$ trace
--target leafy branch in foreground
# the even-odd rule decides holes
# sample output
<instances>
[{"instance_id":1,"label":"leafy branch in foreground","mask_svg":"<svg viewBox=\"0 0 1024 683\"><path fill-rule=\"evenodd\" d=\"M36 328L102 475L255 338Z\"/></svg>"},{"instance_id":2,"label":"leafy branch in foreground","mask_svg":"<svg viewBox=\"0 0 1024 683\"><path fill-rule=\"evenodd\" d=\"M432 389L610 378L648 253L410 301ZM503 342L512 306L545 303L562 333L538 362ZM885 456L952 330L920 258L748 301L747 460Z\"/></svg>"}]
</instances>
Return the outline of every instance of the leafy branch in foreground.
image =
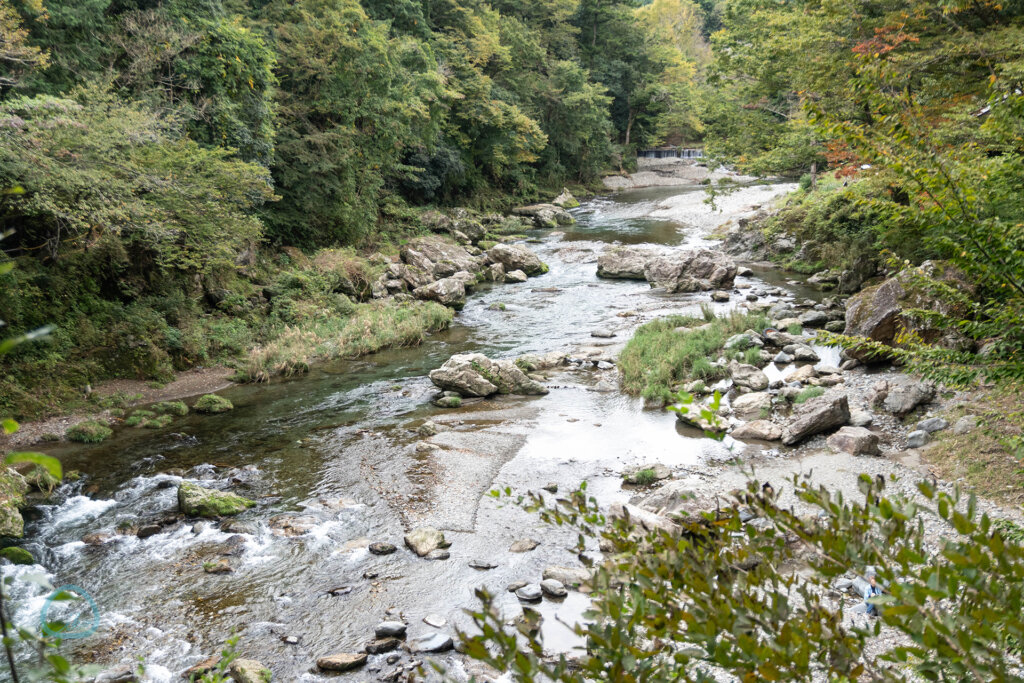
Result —
<instances>
[{"instance_id":1,"label":"leafy branch in foreground","mask_svg":"<svg viewBox=\"0 0 1024 683\"><path fill-rule=\"evenodd\" d=\"M919 483L920 497L884 496L885 479L860 475L861 499L854 501L794 476L795 495L809 515L781 508L773 490L752 479L745 490L736 492L732 508L672 519L668 528L646 533L628 517L607 520L585 487L552 505L535 493L517 500L549 523L568 526L579 531L578 551L600 543L605 559L593 570L591 608L574 631L586 641L586 653L574 659L546 657L540 637L505 626L493 596L478 590L483 607L472 615L479 634L462 634L466 654L522 681L708 681L730 675L744 681L825 679L854 681L957 680L1022 680L1020 644L1024 635L1024 549L1019 538L977 511L975 501ZM873 624L853 617L834 588L837 577L863 574L873 566L886 593L870 599L881 615ZM868 641L879 634L880 655L866 654Z\"/></svg>"}]
</instances>

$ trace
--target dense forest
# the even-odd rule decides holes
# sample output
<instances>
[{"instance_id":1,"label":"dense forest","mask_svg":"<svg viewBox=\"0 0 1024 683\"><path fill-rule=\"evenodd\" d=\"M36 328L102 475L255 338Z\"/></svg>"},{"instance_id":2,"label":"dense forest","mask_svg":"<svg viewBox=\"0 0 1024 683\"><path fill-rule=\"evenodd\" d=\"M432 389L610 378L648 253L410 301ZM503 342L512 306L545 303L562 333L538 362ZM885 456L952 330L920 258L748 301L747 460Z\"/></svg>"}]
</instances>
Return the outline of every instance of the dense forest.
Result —
<instances>
[{"instance_id":1,"label":"dense forest","mask_svg":"<svg viewBox=\"0 0 1024 683\"><path fill-rule=\"evenodd\" d=\"M274 0L24 0L0 4L0 160L3 248L20 266L4 276L0 316L15 333L55 324L49 343L20 350L15 369L0 380L0 407L23 416L43 414L80 397L83 387L112 376L166 381L174 370L236 358L320 311L342 316L387 316L387 311L362 309L381 264L361 257L375 250L385 253L422 228L421 213L432 206L494 210L557 193L564 184L584 192L605 174L632 169L638 146L703 144L710 158L746 174L800 177L803 188L769 224L813 244L790 267L877 269L887 259L952 258L1001 303L975 312L968 334L979 339L1019 328L1021 289L1021 204L1014 199L1022 174L1023 3L962 0L859 0L847 4L813 0L547 0L539 2L464 0ZM444 325L443 314L409 306L410 330ZM309 271L302 259L318 249L331 249L334 272ZM1014 338L997 355L1006 360L1023 340Z\"/></svg>"}]
</instances>

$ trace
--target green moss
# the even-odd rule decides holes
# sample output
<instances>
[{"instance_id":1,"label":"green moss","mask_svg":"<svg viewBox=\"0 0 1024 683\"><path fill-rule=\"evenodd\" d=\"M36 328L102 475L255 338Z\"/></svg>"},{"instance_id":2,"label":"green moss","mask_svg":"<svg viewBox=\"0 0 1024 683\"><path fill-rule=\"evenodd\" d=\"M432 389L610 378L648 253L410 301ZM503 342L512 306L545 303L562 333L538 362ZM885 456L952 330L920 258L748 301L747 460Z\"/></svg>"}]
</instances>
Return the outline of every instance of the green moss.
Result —
<instances>
[{"instance_id":1,"label":"green moss","mask_svg":"<svg viewBox=\"0 0 1024 683\"><path fill-rule=\"evenodd\" d=\"M539 270L539 274L545 274L549 272L549 266L545 263L542 262Z\"/></svg>"},{"instance_id":2,"label":"green moss","mask_svg":"<svg viewBox=\"0 0 1024 683\"><path fill-rule=\"evenodd\" d=\"M640 486L648 486L652 484L657 480L655 470L651 468L647 468L638 471L631 477L633 484Z\"/></svg>"},{"instance_id":3,"label":"green moss","mask_svg":"<svg viewBox=\"0 0 1024 683\"><path fill-rule=\"evenodd\" d=\"M216 394L208 394L199 398L194 404L193 409L197 412L207 414L217 414L226 412L232 410L234 407L231 401Z\"/></svg>"},{"instance_id":4,"label":"green moss","mask_svg":"<svg viewBox=\"0 0 1024 683\"><path fill-rule=\"evenodd\" d=\"M179 510L188 516L214 518L218 517L236 515L251 507L255 506L255 502L233 493L209 489L190 482L184 482L179 486L178 493Z\"/></svg>"},{"instance_id":5,"label":"green moss","mask_svg":"<svg viewBox=\"0 0 1024 683\"><path fill-rule=\"evenodd\" d=\"M35 564L35 559L28 551L22 548L13 546L0 549L0 557L4 558L17 565L30 565Z\"/></svg>"},{"instance_id":6,"label":"green moss","mask_svg":"<svg viewBox=\"0 0 1024 683\"><path fill-rule=\"evenodd\" d=\"M188 406L182 401L166 401L155 404L152 408L158 413L179 416L184 416L188 414L189 410Z\"/></svg>"},{"instance_id":7,"label":"green moss","mask_svg":"<svg viewBox=\"0 0 1024 683\"><path fill-rule=\"evenodd\" d=\"M447 397L438 398L434 403L439 407L452 409L461 407L462 403L461 397L457 396L451 396Z\"/></svg>"},{"instance_id":8,"label":"green moss","mask_svg":"<svg viewBox=\"0 0 1024 683\"><path fill-rule=\"evenodd\" d=\"M790 334L797 335L802 334L803 330L802 325L794 323L787 326L787 332Z\"/></svg>"},{"instance_id":9,"label":"green moss","mask_svg":"<svg viewBox=\"0 0 1024 683\"><path fill-rule=\"evenodd\" d=\"M132 416L144 418L149 418L154 416L157 414L153 411L149 410L140 409L133 412Z\"/></svg>"},{"instance_id":10,"label":"green moss","mask_svg":"<svg viewBox=\"0 0 1024 683\"><path fill-rule=\"evenodd\" d=\"M479 249L486 251L495 246L498 242L490 239L486 239L478 242Z\"/></svg>"},{"instance_id":11,"label":"green moss","mask_svg":"<svg viewBox=\"0 0 1024 683\"><path fill-rule=\"evenodd\" d=\"M106 424L95 420L87 420L68 429L65 437L69 440L82 443L99 443L112 436L113 432Z\"/></svg>"},{"instance_id":12,"label":"green moss","mask_svg":"<svg viewBox=\"0 0 1024 683\"><path fill-rule=\"evenodd\" d=\"M134 415L124 420L124 424L129 427L137 427L142 425L146 420L146 418L142 416Z\"/></svg>"}]
</instances>

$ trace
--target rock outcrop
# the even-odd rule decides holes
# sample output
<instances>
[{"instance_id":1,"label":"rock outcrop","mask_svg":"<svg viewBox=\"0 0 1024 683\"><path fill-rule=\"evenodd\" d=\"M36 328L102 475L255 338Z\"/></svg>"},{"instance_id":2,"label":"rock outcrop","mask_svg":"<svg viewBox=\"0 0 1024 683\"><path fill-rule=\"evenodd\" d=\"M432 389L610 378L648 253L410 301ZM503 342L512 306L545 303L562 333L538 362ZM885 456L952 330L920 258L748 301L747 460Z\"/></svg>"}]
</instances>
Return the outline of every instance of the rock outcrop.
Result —
<instances>
[{"instance_id":1,"label":"rock outcrop","mask_svg":"<svg viewBox=\"0 0 1024 683\"><path fill-rule=\"evenodd\" d=\"M879 455L879 437L864 427L845 426L827 439L827 445L834 450L855 455L865 454L870 455Z\"/></svg>"},{"instance_id":2,"label":"rock outcrop","mask_svg":"<svg viewBox=\"0 0 1024 683\"><path fill-rule=\"evenodd\" d=\"M970 348L971 342L956 330L932 328L911 318L906 312L913 309L923 309L954 316L967 314L965 303L949 296L941 297L931 283L950 288L960 296L968 299L974 295L974 287L962 273L950 265L928 261L919 267L907 270L881 284L864 289L847 302L844 334L863 337L892 346L902 330L914 331L926 342L960 350Z\"/></svg>"},{"instance_id":3,"label":"rock outcrop","mask_svg":"<svg viewBox=\"0 0 1024 683\"><path fill-rule=\"evenodd\" d=\"M487 397L496 394L541 395L549 392L544 386L528 377L514 362L507 360L493 360L481 354L454 355L439 368L430 372L429 377L434 384L445 391L453 391L464 397Z\"/></svg>"},{"instance_id":4,"label":"rock outcrop","mask_svg":"<svg viewBox=\"0 0 1024 683\"><path fill-rule=\"evenodd\" d=\"M451 276L436 281L430 284L419 287L413 290L412 295L418 299L436 302L460 311L464 307L466 299L466 293L465 280L455 276Z\"/></svg>"},{"instance_id":5,"label":"rock outcrop","mask_svg":"<svg viewBox=\"0 0 1024 683\"><path fill-rule=\"evenodd\" d=\"M648 261L658 254L658 250L649 247L639 246L614 246L605 249L599 256L597 273L598 277L613 279L625 279L646 280L645 273Z\"/></svg>"},{"instance_id":6,"label":"rock outcrop","mask_svg":"<svg viewBox=\"0 0 1024 683\"><path fill-rule=\"evenodd\" d=\"M25 495L28 491L28 485L23 476L12 469L3 466L0 470L0 536L22 537L24 530L24 523L19 508L25 504Z\"/></svg>"}]
</instances>

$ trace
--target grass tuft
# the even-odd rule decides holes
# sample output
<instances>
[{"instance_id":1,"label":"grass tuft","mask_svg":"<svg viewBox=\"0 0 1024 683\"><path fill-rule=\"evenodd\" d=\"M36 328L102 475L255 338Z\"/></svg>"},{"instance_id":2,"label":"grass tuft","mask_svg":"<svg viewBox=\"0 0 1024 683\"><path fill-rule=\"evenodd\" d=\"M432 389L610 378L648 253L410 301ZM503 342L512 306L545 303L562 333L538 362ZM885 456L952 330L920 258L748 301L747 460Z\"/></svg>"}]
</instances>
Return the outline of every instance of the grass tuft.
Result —
<instances>
[{"instance_id":1,"label":"grass tuft","mask_svg":"<svg viewBox=\"0 0 1024 683\"><path fill-rule=\"evenodd\" d=\"M822 387L816 386L812 386L804 389L799 392L794 399L794 404L801 404L806 402L811 399L815 398L824 394L826 390Z\"/></svg>"}]
</instances>

